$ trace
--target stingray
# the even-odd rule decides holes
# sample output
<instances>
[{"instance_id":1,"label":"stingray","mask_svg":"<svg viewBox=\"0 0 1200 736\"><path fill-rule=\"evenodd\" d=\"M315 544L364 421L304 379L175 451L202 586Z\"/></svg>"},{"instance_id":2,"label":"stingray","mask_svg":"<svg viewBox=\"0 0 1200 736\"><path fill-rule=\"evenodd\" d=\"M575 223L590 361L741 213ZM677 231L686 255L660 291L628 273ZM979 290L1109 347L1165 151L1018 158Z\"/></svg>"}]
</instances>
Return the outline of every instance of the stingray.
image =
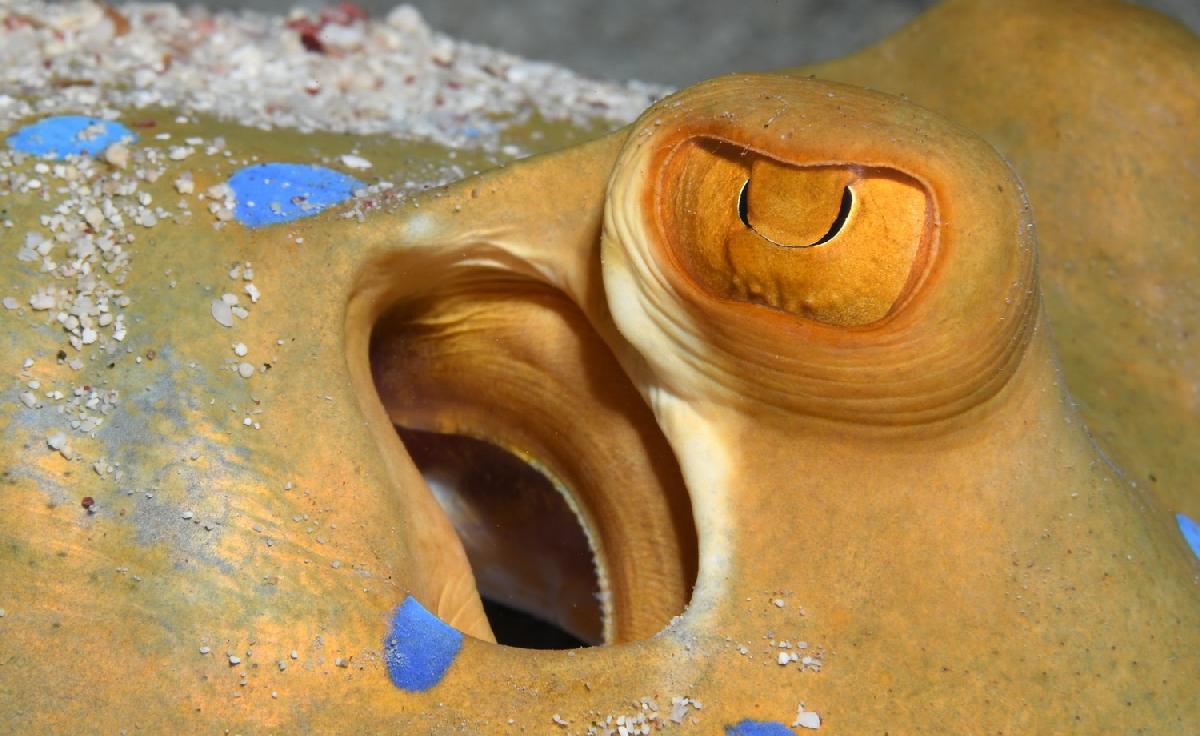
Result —
<instances>
[{"instance_id":1,"label":"stingray","mask_svg":"<svg viewBox=\"0 0 1200 736\"><path fill-rule=\"evenodd\" d=\"M99 514L64 501L92 485L61 439L43 437L35 410L5 415L5 490L1 499L6 616L0 620L0 714L13 729L162 731L203 726L245 731L467 733L667 731L740 734L966 731L1185 732L1197 717L1199 570L1171 515L1200 516L1194 487L1196 272L1198 39L1157 15L1114 3L955 1L940 6L880 45L821 67L712 79L657 102L632 126L585 144L518 162L349 220L336 211L275 225L157 229L127 287L141 301L141 361L86 368L132 397L94 438L109 454L96 473L125 472L130 495L103 498ZM526 475L506 502L496 502L483 471L436 442L449 434L490 441L548 478L582 528L592 559L571 558L563 514L542 509ZM480 594L492 588L597 647L540 652L498 644ZM43 327L10 333L10 354L34 354L50 333ZM254 264L250 301L224 298L226 274L247 283L245 262ZM354 184L307 169L306 182L328 194ZM254 360L224 364L232 333ZM23 195L16 218L38 217L37 195ZM5 267L6 284L31 284L32 271ZM413 461L442 452L441 477ZM495 534L497 520L524 531L516 540Z\"/></svg>"}]
</instances>

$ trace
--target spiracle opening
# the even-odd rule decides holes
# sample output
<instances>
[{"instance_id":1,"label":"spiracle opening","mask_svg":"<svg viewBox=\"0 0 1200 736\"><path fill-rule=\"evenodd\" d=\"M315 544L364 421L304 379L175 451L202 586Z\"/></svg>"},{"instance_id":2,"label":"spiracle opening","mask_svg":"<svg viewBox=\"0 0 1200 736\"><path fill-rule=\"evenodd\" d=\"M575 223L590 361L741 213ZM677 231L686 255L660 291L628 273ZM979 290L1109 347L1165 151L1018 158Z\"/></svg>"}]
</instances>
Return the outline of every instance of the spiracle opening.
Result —
<instances>
[{"instance_id":1,"label":"spiracle opening","mask_svg":"<svg viewBox=\"0 0 1200 736\"><path fill-rule=\"evenodd\" d=\"M679 466L648 408L610 350L577 306L559 290L523 276L486 266L473 266L463 257L453 268L433 267L438 279L422 280L380 316L372 329L368 353L375 389L402 442L461 541L496 641L524 648L564 648L625 642L653 636L683 611L696 578L697 542L690 502ZM427 251L406 256L403 264L419 270Z\"/></svg>"},{"instance_id":2,"label":"spiracle opening","mask_svg":"<svg viewBox=\"0 0 1200 736\"><path fill-rule=\"evenodd\" d=\"M601 644L605 634L595 553L579 518L558 486L539 469L496 444L464 435L424 431L396 426L407 451L457 531L474 572L485 611L498 644L533 649L568 649Z\"/></svg>"}]
</instances>

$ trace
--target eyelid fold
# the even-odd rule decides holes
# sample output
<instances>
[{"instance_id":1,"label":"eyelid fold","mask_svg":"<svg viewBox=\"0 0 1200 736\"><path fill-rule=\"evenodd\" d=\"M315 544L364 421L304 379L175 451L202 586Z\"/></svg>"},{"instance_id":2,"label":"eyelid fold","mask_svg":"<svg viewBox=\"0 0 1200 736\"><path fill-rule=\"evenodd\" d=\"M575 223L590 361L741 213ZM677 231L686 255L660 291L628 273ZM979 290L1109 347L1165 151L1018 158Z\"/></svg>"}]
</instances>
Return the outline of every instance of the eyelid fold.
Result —
<instances>
[{"instance_id":1,"label":"eyelid fold","mask_svg":"<svg viewBox=\"0 0 1200 736\"><path fill-rule=\"evenodd\" d=\"M825 82L782 75L732 75L661 101L635 125L611 177L602 248L606 291L616 324L671 390L683 396L704 394L726 403L765 402L787 413L886 426L925 424L955 416L985 401L1002 387L1023 353L1037 313L1033 224L1025 197L1010 169L982 139L932 113L881 94ZM846 185L854 192L850 212L832 238L815 245L836 221ZM739 212L740 187L748 181L743 222Z\"/></svg>"}]
</instances>

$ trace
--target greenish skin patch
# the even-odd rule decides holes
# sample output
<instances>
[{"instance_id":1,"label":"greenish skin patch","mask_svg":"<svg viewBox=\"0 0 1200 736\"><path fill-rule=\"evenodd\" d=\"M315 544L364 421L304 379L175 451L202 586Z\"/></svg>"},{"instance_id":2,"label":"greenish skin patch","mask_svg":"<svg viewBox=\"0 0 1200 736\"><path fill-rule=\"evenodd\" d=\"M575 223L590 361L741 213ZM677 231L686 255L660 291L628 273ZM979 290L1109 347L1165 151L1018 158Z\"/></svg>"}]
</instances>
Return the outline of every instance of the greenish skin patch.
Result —
<instances>
[{"instance_id":1,"label":"greenish skin patch","mask_svg":"<svg viewBox=\"0 0 1200 736\"><path fill-rule=\"evenodd\" d=\"M177 111L158 108L146 108L125 113L120 119L142 136L141 146L166 148L170 145L180 145L187 137L200 137L208 141L221 136L236 146L234 160L241 162L236 168L216 162L212 170L227 176L242 164L252 162L289 162L322 164L355 176L368 184L387 179L401 186L407 179L418 182L439 179L456 166L467 176L511 163L517 157L503 152L503 146L511 145L534 155L562 149L593 139L618 127L598 120L582 127L563 121L549 121L534 113L526 121L508 124L505 117L499 115L495 121L501 126L497 151L480 148L453 149L427 140L399 138L384 134L366 135L317 131L305 133L284 129L264 130L242 126L208 115L191 115L195 123L176 124ZM358 171L346 167L337 159L354 151L374 164L370 170ZM171 141L158 141L153 137L160 133L171 133ZM191 168L192 159L180 163L181 171ZM154 121L154 127L142 127L137 124Z\"/></svg>"},{"instance_id":2,"label":"greenish skin patch","mask_svg":"<svg viewBox=\"0 0 1200 736\"><path fill-rule=\"evenodd\" d=\"M254 647L302 653L291 674L326 665L342 652L362 663L378 661L379 633L399 596L390 565L403 541L388 530L361 529L340 515L383 487L376 468L360 466L348 450L361 423L347 387L326 380L346 356L336 337L342 312L331 308L307 320L289 312L289 293L306 290L308 302L319 303L326 280L349 282L339 250L366 247L353 239L389 222L387 208L403 206L403 196L366 215L369 228L341 217L355 202L331 208L315 218L250 231L233 221L216 230L205 200L175 191L174 180L191 171L198 194L247 164L275 161L320 164L352 175L368 184L441 182L510 163L513 155L389 137L251 129L199 115L194 123L176 124L176 111L145 109L126 112L120 119L140 136L130 150L157 148L166 171L156 182L138 184L158 205L174 213L181 198L189 201L190 219L145 228L126 222L126 231L136 235L126 284L128 337L109 355L97 344L75 351L47 312L31 311L27 299L42 285L74 286L14 257L27 231L40 231L38 218L64 198L50 175L47 200L31 194L4 194L0 206L13 222L0 264L0 296L17 298L19 309L0 311L7 380L0 388L5 471L0 517L22 522L0 525L0 577L6 580L4 628L10 646L20 642L24 676L0 678L0 701L25 704L22 716L6 711L5 728L47 727L37 714L56 712L63 723L83 723L84 711L69 704L89 678L53 672L63 652L106 632L105 648L132 654L126 667L152 666L159 681L134 727L158 731L196 702L227 702L237 676L218 655ZM32 357L41 393L84 385L120 392L120 404L90 436L71 431L51 400L31 410L19 401L28 379L18 376L24 357ZM609 131L603 123L581 127L535 119L506 128L499 142L536 154L566 147ZM216 323L208 306L225 291L236 291L252 314L230 330ZM241 261L254 262L263 299L253 306L227 271ZM328 448L290 439L290 430L317 416L329 416ZM255 375L244 380L232 370L234 341L247 342ZM46 437L64 431L79 459L68 462L47 446ZM205 140L187 160L168 161L165 152L193 137ZM253 712L220 718L226 727L254 730ZM372 162L370 170L351 170L340 161L352 152ZM121 480L92 471L98 457L120 468ZM78 372L55 360L59 349L84 361ZM220 136L232 155L205 155L204 148ZM243 416L263 423L261 431L242 425ZM18 169L31 172L38 161L30 156ZM85 495L95 499L92 513L80 506ZM0 644L0 661L12 659L8 646ZM200 643L215 654L196 655Z\"/></svg>"}]
</instances>

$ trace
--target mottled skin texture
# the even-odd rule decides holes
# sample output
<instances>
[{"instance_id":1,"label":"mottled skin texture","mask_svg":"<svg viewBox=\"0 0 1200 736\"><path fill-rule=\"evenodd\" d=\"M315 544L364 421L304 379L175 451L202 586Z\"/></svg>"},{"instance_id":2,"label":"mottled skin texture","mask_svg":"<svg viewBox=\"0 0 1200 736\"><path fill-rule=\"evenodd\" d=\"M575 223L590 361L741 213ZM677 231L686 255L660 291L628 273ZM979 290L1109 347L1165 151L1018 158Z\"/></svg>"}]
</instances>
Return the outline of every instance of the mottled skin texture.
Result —
<instances>
[{"instance_id":1,"label":"mottled skin texture","mask_svg":"<svg viewBox=\"0 0 1200 736\"><path fill-rule=\"evenodd\" d=\"M158 351L154 362L88 363L82 378L122 389L127 401L94 442L126 469L132 496L44 449L44 427L24 409L0 414L5 464L0 496L0 561L6 617L0 620L0 722L11 731L144 731L490 733L551 731L556 713L580 733L591 718L631 712L631 700L688 695L705 704L688 732L713 733L746 718L791 722L799 702L823 715L822 733L1035 732L1184 733L1200 715L1194 687L1200 668L1199 570L1171 525L1167 508L1132 485L1097 452L1067 391L1083 394L1098 426L1155 402L1194 448L1176 388L1194 379L1194 363L1119 371L1121 384L1088 380L1125 351L1142 329L1072 331L1070 321L1116 308L1131 320L1196 319L1169 301L1156 313L1129 309L1130 291L1158 288L1194 302L1194 181L1165 165L1195 166L1194 150L1158 151L1163 135L1110 134L1068 159L1077 169L1099 145L1115 160L1160 165L1154 199L1099 162L1086 192L1019 107L1045 80L979 111L967 103L1005 73L1059 80L1113 65L1061 112L1089 122L1048 128L1066 142L1123 121L1137 101L1104 112L1088 106L1100 84L1136 67L1121 44L1065 53L1055 72L989 62L990 37L1010 60L1045 27L1087 38L1149 34L1164 57L1144 73L1192 64L1170 77L1185 89L1161 105L1194 105L1195 40L1150 16L1132 24L1124 7L1058 4L1068 15L1010 38L996 4L955 2L879 49L830 68L829 75L908 94L943 114L860 88L785 75L720 78L660 103L632 128L586 145L507 167L352 222L331 214L259 231L166 224L139 239L129 289L142 319L131 334L133 352ZM695 521L699 569L687 612L654 638L628 623L636 609L663 618L679 606L689 570L681 559L631 568L620 594L645 599L644 609L613 607L614 629L640 640L568 653L523 651L494 645L459 542L391 427L410 403L375 391L388 359L369 360L372 328L401 304L442 297L420 345L427 370L459 368L512 355L552 351L560 367L603 347L626 379L613 385L546 370L578 406L633 392L643 403L573 422L588 448L646 408L677 461ZM688 141L700 136L801 172L822 167L891 169L919 184L929 208L901 295L879 322L849 325L779 309L734 289L716 295L682 267L688 216L736 228L735 200L688 212L671 198ZM396 690L378 659L389 615L408 593L470 636L440 684L422 695ZM573 330L524 335L461 297L507 283L515 294L554 293ZM252 261L263 300L234 332L221 327L206 312L232 261ZM8 356L35 356L48 382L62 336L39 315L6 313L1 341ZM1144 240L1155 245L1131 280L1070 277L1067 260L1086 270ZM778 666L769 639L805 640L824 660L820 674ZM626 505L662 508L672 474L648 472L620 491ZM274 366L245 383L221 365L235 338ZM1153 441L1117 440L1127 463L1185 463ZM600 511L594 523L613 539L647 540L641 525ZM37 275L8 259L0 271L4 293L26 293ZM1052 244L1045 311L1037 284L1037 240ZM21 233L43 205L14 195L9 209ZM505 333L497 352L471 326L499 322ZM422 422L470 422L463 410L433 408ZM244 429L241 408L260 401L262 431ZM1067 237L1084 225L1093 233L1126 233L1125 249L1098 236ZM222 524L211 532L179 517L186 508ZM545 431L531 426L521 442L556 449ZM565 400L545 394L529 410L550 413ZM1194 492L1162 492L1165 504L1193 504ZM1045 315L1066 356L1061 378ZM806 253L771 267L803 273ZM332 141L279 134L269 145ZM937 43L903 44L932 25ZM494 380L479 380L478 403L486 408ZM281 673L274 662L294 648L302 655ZM926 100L903 74L927 75ZM225 134L235 148L254 143L236 128ZM100 501L95 516L78 507L83 494ZM910 197L886 205L912 219ZM1013 114L992 132L990 109ZM244 665L229 668L225 651L243 653ZM1136 222L1141 208L1173 208ZM229 175L215 166L200 186ZM169 174L154 193L168 197Z\"/></svg>"}]
</instances>

